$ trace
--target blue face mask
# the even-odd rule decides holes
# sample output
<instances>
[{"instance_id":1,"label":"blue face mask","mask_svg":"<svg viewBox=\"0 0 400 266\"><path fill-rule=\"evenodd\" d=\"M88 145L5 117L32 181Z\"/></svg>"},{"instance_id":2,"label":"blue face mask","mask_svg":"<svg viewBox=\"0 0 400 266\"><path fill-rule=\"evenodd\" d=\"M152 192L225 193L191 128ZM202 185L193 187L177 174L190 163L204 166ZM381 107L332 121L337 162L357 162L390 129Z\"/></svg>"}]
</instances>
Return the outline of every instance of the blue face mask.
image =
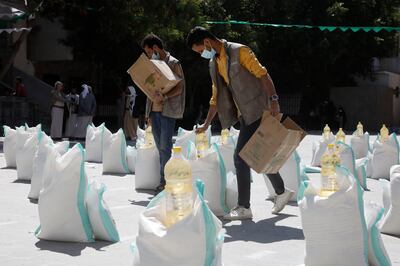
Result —
<instances>
[{"instance_id":1,"label":"blue face mask","mask_svg":"<svg viewBox=\"0 0 400 266\"><path fill-rule=\"evenodd\" d=\"M154 52L153 51L152 58L150 59L156 60L160 60L160 55L158 53Z\"/></svg>"},{"instance_id":2,"label":"blue face mask","mask_svg":"<svg viewBox=\"0 0 400 266\"><path fill-rule=\"evenodd\" d=\"M211 50L212 51L210 51L205 48L202 53L201 56L202 57L206 59L211 59L215 56L216 52L212 47Z\"/></svg>"}]
</instances>

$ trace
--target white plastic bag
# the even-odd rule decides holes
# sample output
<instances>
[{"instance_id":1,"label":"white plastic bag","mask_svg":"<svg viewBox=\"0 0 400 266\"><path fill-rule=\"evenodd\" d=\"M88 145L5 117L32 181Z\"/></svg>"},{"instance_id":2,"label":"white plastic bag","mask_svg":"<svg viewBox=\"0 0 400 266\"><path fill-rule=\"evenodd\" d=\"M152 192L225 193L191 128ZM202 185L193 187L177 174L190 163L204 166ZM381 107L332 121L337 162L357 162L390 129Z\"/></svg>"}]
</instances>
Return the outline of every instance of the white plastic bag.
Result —
<instances>
[{"instance_id":1,"label":"white plastic bag","mask_svg":"<svg viewBox=\"0 0 400 266\"><path fill-rule=\"evenodd\" d=\"M160 162L158 149L154 146L149 148L139 148L137 151L137 155L135 167L135 189L155 189L160 183Z\"/></svg>"},{"instance_id":2,"label":"white plastic bag","mask_svg":"<svg viewBox=\"0 0 400 266\"><path fill-rule=\"evenodd\" d=\"M137 129L137 140L142 140L144 143L145 135L145 130L144 130L139 127Z\"/></svg>"},{"instance_id":3,"label":"white plastic bag","mask_svg":"<svg viewBox=\"0 0 400 266\"><path fill-rule=\"evenodd\" d=\"M41 131L41 124L39 124L33 127L29 127L27 123L25 123L25 131L31 133L32 133L36 132Z\"/></svg>"},{"instance_id":4,"label":"white plastic bag","mask_svg":"<svg viewBox=\"0 0 400 266\"><path fill-rule=\"evenodd\" d=\"M383 200L386 213L381 225L381 231L384 233L400 236L400 165L396 165L391 168L390 179L390 185L388 181L381 181L386 183L386 186L384 186L383 195Z\"/></svg>"},{"instance_id":5,"label":"white plastic bag","mask_svg":"<svg viewBox=\"0 0 400 266\"><path fill-rule=\"evenodd\" d=\"M162 222L165 216L164 212L166 200L165 192L159 193L149 204L144 212L140 215L139 226L139 231L134 248L134 266L152 266L156 265L169 266L217 266L222 265L221 258L221 254L223 242L223 231L221 222L212 213L209 209L202 196L200 191L195 199L193 207L193 212L182 220L167 229Z\"/></svg>"},{"instance_id":6,"label":"white plastic bag","mask_svg":"<svg viewBox=\"0 0 400 266\"><path fill-rule=\"evenodd\" d=\"M394 133L390 135L388 140L383 143L378 138L374 145L373 153L372 158L371 164L372 168L372 178L375 179L380 179L380 178L389 180L390 176L390 168L394 165L399 164L399 146L396 135Z\"/></svg>"},{"instance_id":7,"label":"white plastic bag","mask_svg":"<svg viewBox=\"0 0 400 266\"><path fill-rule=\"evenodd\" d=\"M226 204L228 208L228 209L232 209L238 205L238 194L237 179L236 175L231 172L228 172L227 175L226 195Z\"/></svg>"},{"instance_id":8,"label":"white plastic bag","mask_svg":"<svg viewBox=\"0 0 400 266\"><path fill-rule=\"evenodd\" d=\"M204 157L194 160L189 161L192 167L192 175L195 180L200 179L204 183L205 187L205 192L204 197L213 213L218 216L221 216L230 211L226 203L226 193L227 181L225 165L217 145L213 143L212 147Z\"/></svg>"},{"instance_id":9,"label":"white plastic bag","mask_svg":"<svg viewBox=\"0 0 400 266\"><path fill-rule=\"evenodd\" d=\"M327 198L322 198L318 196L318 190L311 181L303 181L298 194L298 204L300 209L303 231L306 243L306 248L305 265L368 265L368 233L364 215L363 191L349 171L344 168L337 168L337 178L340 190L336 192Z\"/></svg>"},{"instance_id":10,"label":"white plastic bag","mask_svg":"<svg viewBox=\"0 0 400 266\"><path fill-rule=\"evenodd\" d=\"M370 148L369 145L369 133L367 132L365 133L361 136L357 136L355 132L351 137L350 141L352 149L353 149L355 157L355 159L359 159L367 157Z\"/></svg>"},{"instance_id":11,"label":"white plastic bag","mask_svg":"<svg viewBox=\"0 0 400 266\"><path fill-rule=\"evenodd\" d=\"M328 144L334 143L335 141L335 137L331 131L328 141L322 138L320 140L313 143L312 154L311 166L320 166L320 161L322 156L325 152L327 148Z\"/></svg>"},{"instance_id":12,"label":"white plastic bag","mask_svg":"<svg viewBox=\"0 0 400 266\"><path fill-rule=\"evenodd\" d=\"M16 155L17 175L17 179L22 180L31 180L33 173L33 163L35 155L38 149L39 144L42 138L43 133L39 130L35 132L19 131L17 134L17 150Z\"/></svg>"},{"instance_id":13,"label":"white plastic bag","mask_svg":"<svg viewBox=\"0 0 400 266\"><path fill-rule=\"evenodd\" d=\"M121 128L114 135L106 128L104 128L103 147L102 161L103 165L103 173L121 174L125 174L129 173L127 162L126 153L126 143L125 136Z\"/></svg>"},{"instance_id":14,"label":"white plastic bag","mask_svg":"<svg viewBox=\"0 0 400 266\"><path fill-rule=\"evenodd\" d=\"M16 168L16 160L17 142L18 136L17 132L20 131L25 131L25 127L24 126L20 127L16 127L16 129L14 130L7 126L3 126L4 137L3 148L4 155L5 159L6 167L12 168Z\"/></svg>"},{"instance_id":15,"label":"white plastic bag","mask_svg":"<svg viewBox=\"0 0 400 266\"><path fill-rule=\"evenodd\" d=\"M33 170L31 182L31 187L28 196L29 199L38 199L41 188L42 190L43 178L43 173L45 166L45 164L50 152L49 153L50 149L45 146L49 145L60 155L62 155L68 151L69 147L69 141L64 141L54 144L51 138L44 133L43 132L43 136L36 153L33 162Z\"/></svg>"},{"instance_id":16,"label":"white plastic bag","mask_svg":"<svg viewBox=\"0 0 400 266\"><path fill-rule=\"evenodd\" d=\"M115 222L107 205L103 198L103 195L107 187L103 184L100 184L94 181L95 182L90 183L88 189L86 202L89 216L90 223L93 230L93 233L96 240L102 240L114 242L119 242L119 235L116 226Z\"/></svg>"},{"instance_id":17,"label":"white plastic bag","mask_svg":"<svg viewBox=\"0 0 400 266\"><path fill-rule=\"evenodd\" d=\"M196 134L195 131L196 127L195 125L191 131L180 128L178 130L178 134L175 142L175 146L179 146L182 147L182 151L187 151L190 143L191 142L195 143ZM211 143L211 127L209 127L205 132L208 138L209 142L210 145Z\"/></svg>"},{"instance_id":18,"label":"white plastic bag","mask_svg":"<svg viewBox=\"0 0 400 266\"><path fill-rule=\"evenodd\" d=\"M80 144L77 144L61 157L52 147L46 146L50 149L43 174L43 188L40 192L38 207L39 212L40 226L36 232L38 238L47 240L77 242L93 242L93 235L86 206L87 180L84 167L84 150Z\"/></svg>"},{"instance_id":19,"label":"white plastic bag","mask_svg":"<svg viewBox=\"0 0 400 266\"><path fill-rule=\"evenodd\" d=\"M228 137L229 142L228 144L224 144L218 145L219 149L225 165L226 171L227 173L231 172L235 174L236 174L236 169L234 163L234 155L236 144L234 138L230 136L229 139Z\"/></svg>"},{"instance_id":20,"label":"white plastic bag","mask_svg":"<svg viewBox=\"0 0 400 266\"><path fill-rule=\"evenodd\" d=\"M90 162L94 162L101 163L102 161L103 143L104 133L105 123L102 123L100 126L96 127L92 124L88 125L86 132L85 148L86 154L86 161Z\"/></svg>"},{"instance_id":21,"label":"white plastic bag","mask_svg":"<svg viewBox=\"0 0 400 266\"><path fill-rule=\"evenodd\" d=\"M290 201L296 201L297 197L297 193L301 180L302 182L300 162L300 158L297 152L298 151L294 151L279 171L280 174L284 182L285 187L295 192ZM264 180L266 184L268 194L267 199L273 199L276 195L275 191L267 175L263 174Z\"/></svg>"},{"instance_id":22,"label":"white plastic bag","mask_svg":"<svg viewBox=\"0 0 400 266\"><path fill-rule=\"evenodd\" d=\"M134 174L135 172L135 168L137 155L137 151L135 147L131 146L127 146L127 150L126 153L128 168L130 172L130 173Z\"/></svg>"}]
</instances>

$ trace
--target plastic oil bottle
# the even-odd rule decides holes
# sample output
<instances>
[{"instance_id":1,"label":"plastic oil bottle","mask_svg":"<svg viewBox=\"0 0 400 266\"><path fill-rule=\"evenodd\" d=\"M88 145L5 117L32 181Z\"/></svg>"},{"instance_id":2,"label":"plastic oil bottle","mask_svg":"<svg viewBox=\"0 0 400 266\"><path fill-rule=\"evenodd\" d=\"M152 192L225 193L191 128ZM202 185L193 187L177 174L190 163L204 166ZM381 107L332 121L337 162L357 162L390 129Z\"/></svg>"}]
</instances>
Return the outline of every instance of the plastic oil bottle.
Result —
<instances>
[{"instance_id":1,"label":"plastic oil bottle","mask_svg":"<svg viewBox=\"0 0 400 266\"><path fill-rule=\"evenodd\" d=\"M145 129L145 142L144 146L147 148L154 146L154 138L152 132L152 128L153 127L149 126Z\"/></svg>"},{"instance_id":2,"label":"plastic oil bottle","mask_svg":"<svg viewBox=\"0 0 400 266\"><path fill-rule=\"evenodd\" d=\"M389 131L387 127L386 127L384 123L382 127L380 130L380 135L382 143L388 140L389 138Z\"/></svg>"},{"instance_id":3,"label":"plastic oil bottle","mask_svg":"<svg viewBox=\"0 0 400 266\"><path fill-rule=\"evenodd\" d=\"M329 126L327 125L329 124L326 124L323 130L323 139L325 140L329 140L331 131Z\"/></svg>"},{"instance_id":4,"label":"plastic oil bottle","mask_svg":"<svg viewBox=\"0 0 400 266\"><path fill-rule=\"evenodd\" d=\"M165 176L166 184L165 188L166 194L166 217L165 226L169 227L181 220L191 213L193 208L193 190L192 171L189 162L183 158L181 147L174 147L172 156L165 166Z\"/></svg>"},{"instance_id":5,"label":"plastic oil bottle","mask_svg":"<svg viewBox=\"0 0 400 266\"><path fill-rule=\"evenodd\" d=\"M224 145L228 144L229 134L229 130L227 129L222 129L221 132L221 144Z\"/></svg>"},{"instance_id":6,"label":"plastic oil bottle","mask_svg":"<svg viewBox=\"0 0 400 266\"><path fill-rule=\"evenodd\" d=\"M321 184L320 197L327 197L334 193L338 188L336 177L335 167L338 162L340 165L340 156L338 159L338 155L335 150L334 144L328 144L328 149L323 155L321 159Z\"/></svg>"},{"instance_id":7,"label":"plastic oil bottle","mask_svg":"<svg viewBox=\"0 0 400 266\"><path fill-rule=\"evenodd\" d=\"M358 137L362 137L364 135L363 124L362 126L361 122L358 122L356 133L356 134Z\"/></svg>"},{"instance_id":8,"label":"plastic oil bottle","mask_svg":"<svg viewBox=\"0 0 400 266\"><path fill-rule=\"evenodd\" d=\"M197 151L197 157L200 158L204 157L205 153L209 146L208 139L205 133L203 132L201 133L196 134L195 143Z\"/></svg>"},{"instance_id":9,"label":"plastic oil bottle","mask_svg":"<svg viewBox=\"0 0 400 266\"><path fill-rule=\"evenodd\" d=\"M341 129L343 128L339 128L339 130L336 135L336 141L339 141L345 143L345 138L346 136L343 130Z\"/></svg>"}]
</instances>

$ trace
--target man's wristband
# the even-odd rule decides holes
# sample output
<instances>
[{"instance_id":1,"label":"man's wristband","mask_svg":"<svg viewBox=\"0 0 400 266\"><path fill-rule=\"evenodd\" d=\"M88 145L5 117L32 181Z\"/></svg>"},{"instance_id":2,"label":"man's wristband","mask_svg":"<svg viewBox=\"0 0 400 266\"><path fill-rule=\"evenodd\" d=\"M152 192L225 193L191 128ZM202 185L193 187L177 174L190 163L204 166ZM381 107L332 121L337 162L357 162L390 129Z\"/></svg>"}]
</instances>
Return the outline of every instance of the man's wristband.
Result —
<instances>
[{"instance_id":1,"label":"man's wristband","mask_svg":"<svg viewBox=\"0 0 400 266\"><path fill-rule=\"evenodd\" d=\"M269 99L271 101L278 101L279 100L279 96L276 94L274 94L270 96Z\"/></svg>"}]
</instances>

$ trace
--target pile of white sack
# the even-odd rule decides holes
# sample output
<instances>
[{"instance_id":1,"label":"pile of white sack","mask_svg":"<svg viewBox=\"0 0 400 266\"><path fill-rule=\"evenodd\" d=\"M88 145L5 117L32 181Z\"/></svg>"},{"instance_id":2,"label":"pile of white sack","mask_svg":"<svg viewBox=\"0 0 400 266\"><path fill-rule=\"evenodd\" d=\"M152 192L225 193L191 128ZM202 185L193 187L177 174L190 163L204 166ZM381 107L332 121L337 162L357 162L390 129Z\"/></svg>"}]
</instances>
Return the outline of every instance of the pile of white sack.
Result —
<instances>
[{"instance_id":1,"label":"pile of white sack","mask_svg":"<svg viewBox=\"0 0 400 266\"><path fill-rule=\"evenodd\" d=\"M159 193L149 204L144 212L140 215L139 222L139 231L135 242L132 246L134 257L134 265L139 266L151 266L155 265L172 266L184 266L188 265L195 266L211 265L218 266L222 265L221 258L224 239L224 233L221 222L209 209L203 195L204 188L200 180L196 185L194 198L193 211L188 216L168 228L163 224L166 199L165 192Z\"/></svg>"},{"instance_id":2,"label":"pile of white sack","mask_svg":"<svg viewBox=\"0 0 400 266\"><path fill-rule=\"evenodd\" d=\"M383 188L383 203L385 211L384 215L380 228L383 233L400 236L400 165L396 165L391 167L390 174L390 181L383 179L380 180Z\"/></svg>"},{"instance_id":3,"label":"pile of white sack","mask_svg":"<svg viewBox=\"0 0 400 266\"><path fill-rule=\"evenodd\" d=\"M303 181L299 191L298 200L301 216L303 232L305 237L306 247L305 265L390 265L390 261L382 241L378 225L383 213L383 208L371 203L364 203L363 196L363 190L352 174L345 168L338 167L336 171L339 186L339 190L327 198L323 198L318 195L319 187L314 184L313 180Z\"/></svg>"},{"instance_id":4,"label":"pile of white sack","mask_svg":"<svg viewBox=\"0 0 400 266\"><path fill-rule=\"evenodd\" d=\"M41 239L57 241L82 242L91 242L95 240L102 240L115 242L119 241L119 238L115 223L107 206L103 199L103 194L105 190L105 186L94 182L88 185L88 180L85 169L85 152L81 144L77 144L61 156L54 146L48 145L44 147L44 151L47 155L42 176L43 180L43 186L40 191L38 205L40 225L36 232L36 236Z\"/></svg>"}]
</instances>

